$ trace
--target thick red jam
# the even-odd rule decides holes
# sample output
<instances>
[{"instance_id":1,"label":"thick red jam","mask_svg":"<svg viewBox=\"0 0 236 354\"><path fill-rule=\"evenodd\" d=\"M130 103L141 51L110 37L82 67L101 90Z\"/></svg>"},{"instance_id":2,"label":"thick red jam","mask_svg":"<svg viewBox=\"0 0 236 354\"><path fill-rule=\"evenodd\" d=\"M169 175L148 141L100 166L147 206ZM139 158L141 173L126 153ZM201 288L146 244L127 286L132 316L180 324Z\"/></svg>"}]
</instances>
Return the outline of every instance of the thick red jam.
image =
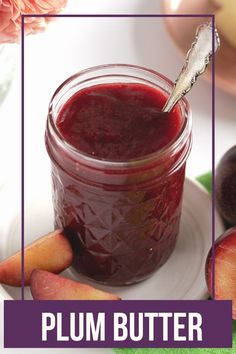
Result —
<instances>
[{"instance_id":1,"label":"thick red jam","mask_svg":"<svg viewBox=\"0 0 236 354\"><path fill-rule=\"evenodd\" d=\"M191 144L190 129L186 134L187 118L183 112L183 107L178 106L169 114L163 114L161 110L168 95L162 88L136 82L124 83L110 83L106 82L78 89L57 109L51 105L46 134L46 144L52 163L53 197L56 227L65 228L72 243L75 257L74 266L77 270L93 280L112 285L130 284L144 279L166 262L175 247L179 227L185 170L185 161Z\"/></svg>"},{"instance_id":2,"label":"thick red jam","mask_svg":"<svg viewBox=\"0 0 236 354\"><path fill-rule=\"evenodd\" d=\"M77 149L82 152L98 158L114 161L125 161L131 159L143 157L159 150L167 145L176 138L180 131L182 123L181 113L177 106L171 113L164 113L160 110L165 104L167 97L165 93L150 86L139 84L125 84L113 83L94 86L86 88L78 92L71 97L62 108L57 119L56 125L65 140Z\"/></svg>"}]
</instances>

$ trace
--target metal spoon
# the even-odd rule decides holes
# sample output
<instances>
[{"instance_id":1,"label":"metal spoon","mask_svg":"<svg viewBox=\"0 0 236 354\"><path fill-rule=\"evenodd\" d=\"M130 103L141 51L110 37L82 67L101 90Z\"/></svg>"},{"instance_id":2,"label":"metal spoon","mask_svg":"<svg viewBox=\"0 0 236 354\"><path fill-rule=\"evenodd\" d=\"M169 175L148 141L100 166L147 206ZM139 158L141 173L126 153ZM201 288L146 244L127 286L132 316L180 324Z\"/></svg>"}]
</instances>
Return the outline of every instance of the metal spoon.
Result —
<instances>
[{"instance_id":1,"label":"metal spoon","mask_svg":"<svg viewBox=\"0 0 236 354\"><path fill-rule=\"evenodd\" d=\"M198 76L202 74L205 70L211 59L213 50L213 38L212 36L214 32L214 47L215 53L220 45L220 41L218 33L216 29L212 30L212 23L206 23L201 25L197 28L196 37L189 50L186 57L185 63L176 81L173 89L168 99L163 108L163 112L170 112L175 105L191 88L195 82Z\"/></svg>"}]
</instances>

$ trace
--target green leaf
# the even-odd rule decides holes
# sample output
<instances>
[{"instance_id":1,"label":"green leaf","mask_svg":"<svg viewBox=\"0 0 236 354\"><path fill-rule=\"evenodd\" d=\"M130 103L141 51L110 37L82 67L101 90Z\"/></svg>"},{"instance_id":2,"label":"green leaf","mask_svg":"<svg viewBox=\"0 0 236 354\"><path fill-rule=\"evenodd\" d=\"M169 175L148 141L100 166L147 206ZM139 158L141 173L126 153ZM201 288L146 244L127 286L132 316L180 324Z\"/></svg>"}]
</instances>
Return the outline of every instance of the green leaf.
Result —
<instances>
[{"instance_id":1,"label":"green leaf","mask_svg":"<svg viewBox=\"0 0 236 354\"><path fill-rule=\"evenodd\" d=\"M196 178L198 182L200 182L206 189L210 194L212 191L212 172L208 172L208 173L202 175Z\"/></svg>"}]
</instances>

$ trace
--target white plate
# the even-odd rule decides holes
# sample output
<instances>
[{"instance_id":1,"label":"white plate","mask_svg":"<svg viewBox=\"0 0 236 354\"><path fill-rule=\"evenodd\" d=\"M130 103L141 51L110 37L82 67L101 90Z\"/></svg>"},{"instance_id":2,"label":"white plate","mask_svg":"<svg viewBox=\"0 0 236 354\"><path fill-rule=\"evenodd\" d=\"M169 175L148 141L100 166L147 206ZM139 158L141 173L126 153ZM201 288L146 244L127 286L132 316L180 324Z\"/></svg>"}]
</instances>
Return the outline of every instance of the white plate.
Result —
<instances>
[{"instance_id":1,"label":"white plate","mask_svg":"<svg viewBox=\"0 0 236 354\"><path fill-rule=\"evenodd\" d=\"M135 285L122 287L109 287L91 283L93 285L97 287L117 294L123 299L144 299L149 300L153 299L180 300L189 299L194 300L207 298L207 293L204 270L206 256L211 246L212 238L211 215L211 199L207 192L196 182L186 179L184 191L183 209L179 236L175 250L166 264L147 280ZM53 220L52 206L48 202L48 198L46 193L45 198L41 194L41 199L34 200L28 207L25 214L26 243L32 242L32 240L43 234L52 230ZM9 224L4 226L1 238L2 259L11 254L20 248L20 219L19 214L11 217ZM20 299L20 289L7 286L0 286L0 299L12 298L13 299ZM64 271L65 276L81 281L88 282L71 269ZM216 213L216 236L220 235L223 231L223 227L219 217ZM28 287L25 288L25 299L31 299L30 291Z\"/></svg>"}]
</instances>

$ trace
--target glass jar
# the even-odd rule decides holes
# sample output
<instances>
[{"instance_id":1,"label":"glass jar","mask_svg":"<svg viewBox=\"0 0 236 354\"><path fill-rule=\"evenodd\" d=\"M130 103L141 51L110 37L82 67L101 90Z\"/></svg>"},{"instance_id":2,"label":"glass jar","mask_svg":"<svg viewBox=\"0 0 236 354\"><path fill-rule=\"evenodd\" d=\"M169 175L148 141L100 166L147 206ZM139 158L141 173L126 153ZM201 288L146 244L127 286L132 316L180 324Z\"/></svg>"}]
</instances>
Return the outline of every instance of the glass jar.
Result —
<instances>
[{"instance_id":1,"label":"glass jar","mask_svg":"<svg viewBox=\"0 0 236 354\"><path fill-rule=\"evenodd\" d=\"M144 157L122 162L109 161L96 158L79 151L65 141L61 135L55 123L61 108L74 93L86 87L106 83L139 83L151 86L169 93L174 85L168 79L154 71L135 66L118 64L94 67L83 71L66 80L56 91L50 103L45 137L47 150L52 162L53 200L55 216L55 227L65 229L71 241L75 256L74 267L85 276L102 283L112 285L123 285L138 282L148 277L154 271L165 263L174 249L179 229L186 160L189 154L191 146L191 115L188 102L183 98L179 103L182 120L181 132L172 143L160 150Z\"/></svg>"}]
</instances>

